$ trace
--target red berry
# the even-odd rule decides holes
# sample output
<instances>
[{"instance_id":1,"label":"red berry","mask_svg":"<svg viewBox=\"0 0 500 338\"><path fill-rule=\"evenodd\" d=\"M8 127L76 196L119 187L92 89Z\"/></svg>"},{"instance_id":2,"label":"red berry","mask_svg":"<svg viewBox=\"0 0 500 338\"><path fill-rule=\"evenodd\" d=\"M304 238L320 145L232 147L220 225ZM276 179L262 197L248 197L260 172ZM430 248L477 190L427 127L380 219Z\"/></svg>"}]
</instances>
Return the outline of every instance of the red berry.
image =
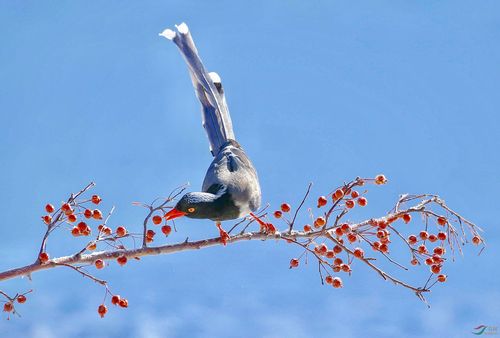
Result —
<instances>
[{"instance_id":1,"label":"red berry","mask_svg":"<svg viewBox=\"0 0 500 338\"><path fill-rule=\"evenodd\" d=\"M8 302L4 304L3 309L4 312L9 312L13 311L14 307L12 303L13 302Z\"/></svg>"},{"instance_id":2,"label":"red berry","mask_svg":"<svg viewBox=\"0 0 500 338\"><path fill-rule=\"evenodd\" d=\"M79 222L77 226L77 227L81 233L85 231L86 231L86 230L88 227L86 223L84 222Z\"/></svg>"},{"instance_id":3,"label":"red berry","mask_svg":"<svg viewBox=\"0 0 500 338\"><path fill-rule=\"evenodd\" d=\"M323 255L326 254L327 250L328 252L328 248L326 244L323 243L319 245L318 248L319 252Z\"/></svg>"},{"instance_id":4,"label":"red berry","mask_svg":"<svg viewBox=\"0 0 500 338\"><path fill-rule=\"evenodd\" d=\"M340 267L343 272L351 272L351 269L349 265L347 264L341 264Z\"/></svg>"},{"instance_id":5,"label":"red berry","mask_svg":"<svg viewBox=\"0 0 500 338\"><path fill-rule=\"evenodd\" d=\"M417 237L415 235L411 235L408 237L408 241L410 245L413 245L417 243Z\"/></svg>"},{"instance_id":6,"label":"red berry","mask_svg":"<svg viewBox=\"0 0 500 338\"><path fill-rule=\"evenodd\" d=\"M343 248L338 245L335 245L333 248L334 253L338 254L338 253L342 252Z\"/></svg>"},{"instance_id":7,"label":"red berry","mask_svg":"<svg viewBox=\"0 0 500 338\"><path fill-rule=\"evenodd\" d=\"M76 237L79 236L80 236L80 229L79 231L78 227L73 227L71 231L71 234Z\"/></svg>"},{"instance_id":8,"label":"red berry","mask_svg":"<svg viewBox=\"0 0 500 338\"><path fill-rule=\"evenodd\" d=\"M94 264L97 269L101 269L104 268L104 261L101 259L97 259L94 263Z\"/></svg>"},{"instance_id":9,"label":"red berry","mask_svg":"<svg viewBox=\"0 0 500 338\"><path fill-rule=\"evenodd\" d=\"M326 197L325 196L321 196L318 198L317 207L319 208L326 205L327 203L328 202Z\"/></svg>"},{"instance_id":10,"label":"red berry","mask_svg":"<svg viewBox=\"0 0 500 338\"><path fill-rule=\"evenodd\" d=\"M77 220L77 216L73 214L71 214L67 216L69 222L73 223Z\"/></svg>"},{"instance_id":11,"label":"red berry","mask_svg":"<svg viewBox=\"0 0 500 338\"><path fill-rule=\"evenodd\" d=\"M351 233L349 233L347 237L348 241L351 243L353 243L357 241L357 236L355 234Z\"/></svg>"},{"instance_id":12,"label":"red berry","mask_svg":"<svg viewBox=\"0 0 500 338\"><path fill-rule=\"evenodd\" d=\"M351 197L354 199L358 198L359 197L359 193L358 192L353 190L351 193Z\"/></svg>"},{"instance_id":13,"label":"red berry","mask_svg":"<svg viewBox=\"0 0 500 338\"><path fill-rule=\"evenodd\" d=\"M155 225L158 225L162 223L162 217L157 215L153 216L152 220Z\"/></svg>"},{"instance_id":14,"label":"red berry","mask_svg":"<svg viewBox=\"0 0 500 338\"><path fill-rule=\"evenodd\" d=\"M84 217L88 219L92 217L93 213L91 210L87 209L84 212Z\"/></svg>"},{"instance_id":15,"label":"red berry","mask_svg":"<svg viewBox=\"0 0 500 338\"><path fill-rule=\"evenodd\" d=\"M156 233L152 230L148 230L146 234L146 237L152 239L153 239Z\"/></svg>"},{"instance_id":16,"label":"red berry","mask_svg":"<svg viewBox=\"0 0 500 338\"><path fill-rule=\"evenodd\" d=\"M303 228L304 232L308 232L312 231L312 229L310 225L308 223L306 226L305 224Z\"/></svg>"},{"instance_id":17,"label":"red berry","mask_svg":"<svg viewBox=\"0 0 500 338\"><path fill-rule=\"evenodd\" d=\"M121 226L117 227L116 231L116 235L119 237L124 237L127 233L127 231L125 227Z\"/></svg>"},{"instance_id":18,"label":"red berry","mask_svg":"<svg viewBox=\"0 0 500 338\"><path fill-rule=\"evenodd\" d=\"M282 217L282 211L277 210L277 211L274 212L274 217L279 219L280 218Z\"/></svg>"},{"instance_id":19,"label":"red berry","mask_svg":"<svg viewBox=\"0 0 500 338\"><path fill-rule=\"evenodd\" d=\"M333 287L336 288L341 288L343 285L341 278L338 277L334 277L332 283Z\"/></svg>"},{"instance_id":20,"label":"red berry","mask_svg":"<svg viewBox=\"0 0 500 338\"><path fill-rule=\"evenodd\" d=\"M377 241L372 244L372 249L375 251L379 251L381 244L382 243Z\"/></svg>"},{"instance_id":21,"label":"red berry","mask_svg":"<svg viewBox=\"0 0 500 338\"><path fill-rule=\"evenodd\" d=\"M426 257L425 264L428 265L429 265L429 266L434 264L434 259L433 261L432 257L428 257L427 259Z\"/></svg>"},{"instance_id":22,"label":"red berry","mask_svg":"<svg viewBox=\"0 0 500 338\"><path fill-rule=\"evenodd\" d=\"M118 264L120 264L122 266L126 264L128 260L126 256L122 255L123 256L119 256L117 259Z\"/></svg>"},{"instance_id":23,"label":"red berry","mask_svg":"<svg viewBox=\"0 0 500 338\"><path fill-rule=\"evenodd\" d=\"M335 258L334 263L334 265L336 265L340 266L343 262L344 261L340 258Z\"/></svg>"},{"instance_id":24,"label":"red berry","mask_svg":"<svg viewBox=\"0 0 500 338\"><path fill-rule=\"evenodd\" d=\"M380 229L385 229L388 225L388 223L384 220L380 220L378 223L379 230Z\"/></svg>"},{"instance_id":25,"label":"red berry","mask_svg":"<svg viewBox=\"0 0 500 338\"><path fill-rule=\"evenodd\" d=\"M92 203L96 204L97 206L101 201L102 200L99 195L93 195L91 198Z\"/></svg>"},{"instance_id":26,"label":"red berry","mask_svg":"<svg viewBox=\"0 0 500 338\"><path fill-rule=\"evenodd\" d=\"M357 199L358 206L359 204L362 208L363 207L367 205L367 199L365 197L361 197Z\"/></svg>"},{"instance_id":27,"label":"red berry","mask_svg":"<svg viewBox=\"0 0 500 338\"><path fill-rule=\"evenodd\" d=\"M330 259L334 258L335 256L335 252L332 250L328 250L326 253L326 257Z\"/></svg>"},{"instance_id":28,"label":"red berry","mask_svg":"<svg viewBox=\"0 0 500 338\"><path fill-rule=\"evenodd\" d=\"M38 258L39 258L41 264L42 264L46 263L49 259L49 255L45 252L42 252L40 253Z\"/></svg>"},{"instance_id":29,"label":"red berry","mask_svg":"<svg viewBox=\"0 0 500 338\"><path fill-rule=\"evenodd\" d=\"M112 232L111 228L108 227L102 224L98 226L98 230L103 234L106 236L110 236L112 233Z\"/></svg>"},{"instance_id":30,"label":"red berry","mask_svg":"<svg viewBox=\"0 0 500 338\"><path fill-rule=\"evenodd\" d=\"M162 226L161 230L164 235L165 233L165 236L167 236L171 233L172 229L171 226L167 225L163 225L165 226Z\"/></svg>"},{"instance_id":31,"label":"red berry","mask_svg":"<svg viewBox=\"0 0 500 338\"><path fill-rule=\"evenodd\" d=\"M439 274L441 275L438 275L437 280L440 282L445 282L447 280L447 276L443 274Z\"/></svg>"},{"instance_id":32,"label":"red berry","mask_svg":"<svg viewBox=\"0 0 500 338\"><path fill-rule=\"evenodd\" d=\"M408 224L411 220L411 215L409 214L403 214L402 218L405 223Z\"/></svg>"},{"instance_id":33,"label":"red berry","mask_svg":"<svg viewBox=\"0 0 500 338\"><path fill-rule=\"evenodd\" d=\"M17 297L17 302L20 304L26 303L26 296L24 295L20 295L18 296Z\"/></svg>"},{"instance_id":34,"label":"red berry","mask_svg":"<svg viewBox=\"0 0 500 338\"><path fill-rule=\"evenodd\" d=\"M386 177L382 174L380 174L376 176L375 180L375 184L380 185L385 184L387 181Z\"/></svg>"},{"instance_id":35,"label":"red berry","mask_svg":"<svg viewBox=\"0 0 500 338\"><path fill-rule=\"evenodd\" d=\"M99 220L103 218L101 211L98 209L97 209L93 210L92 218L93 217L95 219Z\"/></svg>"},{"instance_id":36,"label":"red berry","mask_svg":"<svg viewBox=\"0 0 500 338\"><path fill-rule=\"evenodd\" d=\"M446 240L447 236L448 235L444 232L439 232L437 236L438 239L443 241Z\"/></svg>"},{"instance_id":37,"label":"red berry","mask_svg":"<svg viewBox=\"0 0 500 338\"><path fill-rule=\"evenodd\" d=\"M359 248L355 248L353 252L353 255L357 258L362 258L364 257L364 253L363 249Z\"/></svg>"},{"instance_id":38,"label":"red berry","mask_svg":"<svg viewBox=\"0 0 500 338\"><path fill-rule=\"evenodd\" d=\"M345 203L346 207L349 209L354 208L355 204L353 200L347 200Z\"/></svg>"},{"instance_id":39,"label":"red berry","mask_svg":"<svg viewBox=\"0 0 500 338\"><path fill-rule=\"evenodd\" d=\"M444 226L447 224L447 219L445 217L439 216L441 217L438 217L437 221L439 225Z\"/></svg>"},{"instance_id":40,"label":"red berry","mask_svg":"<svg viewBox=\"0 0 500 338\"><path fill-rule=\"evenodd\" d=\"M286 213L290 211L291 209L290 205L286 203L282 203L284 204L281 204L281 211Z\"/></svg>"},{"instance_id":41,"label":"red berry","mask_svg":"<svg viewBox=\"0 0 500 338\"><path fill-rule=\"evenodd\" d=\"M53 205L49 203L50 204L46 204L45 209L47 213L51 213L55 211L55 209Z\"/></svg>"},{"instance_id":42,"label":"red berry","mask_svg":"<svg viewBox=\"0 0 500 338\"><path fill-rule=\"evenodd\" d=\"M415 258L414 257L411 261L412 266L413 265L417 265L418 264L418 260Z\"/></svg>"},{"instance_id":43,"label":"red berry","mask_svg":"<svg viewBox=\"0 0 500 338\"><path fill-rule=\"evenodd\" d=\"M46 225L47 223L47 225L51 223L52 221L52 217L50 215L46 215L42 217L43 220Z\"/></svg>"},{"instance_id":44,"label":"red berry","mask_svg":"<svg viewBox=\"0 0 500 338\"><path fill-rule=\"evenodd\" d=\"M435 274L439 274L441 271L441 266L439 265L432 265L431 268L431 272Z\"/></svg>"},{"instance_id":45,"label":"red berry","mask_svg":"<svg viewBox=\"0 0 500 338\"><path fill-rule=\"evenodd\" d=\"M475 245L479 245L482 241L481 237L480 237L477 235L475 235L472 239L472 243Z\"/></svg>"},{"instance_id":46,"label":"red berry","mask_svg":"<svg viewBox=\"0 0 500 338\"><path fill-rule=\"evenodd\" d=\"M101 304L98 308L98 314L99 314L101 318L103 318L107 312L107 307L103 304Z\"/></svg>"},{"instance_id":47,"label":"red berry","mask_svg":"<svg viewBox=\"0 0 500 338\"><path fill-rule=\"evenodd\" d=\"M128 306L128 300L124 298L121 298L119 301L118 305L123 308L127 308Z\"/></svg>"},{"instance_id":48,"label":"red berry","mask_svg":"<svg viewBox=\"0 0 500 338\"><path fill-rule=\"evenodd\" d=\"M65 212L69 211L73 210L72 209L69 203L63 203L61 207L61 210Z\"/></svg>"},{"instance_id":49,"label":"red berry","mask_svg":"<svg viewBox=\"0 0 500 338\"><path fill-rule=\"evenodd\" d=\"M340 227L336 227L338 228L335 228L335 234L339 237L340 237L344 234L341 228Z\"/></svg>"},{"instance_id":50,"label":"red berry","mask_svg":"<svg viewBox=\"0 0 500 338\"><path fill-rule=\"evenodd\" d=\"M388 251L388 245L386 243L382 243L379 248L379 250L383 253L388 253L389 249Z\"/></svg>"},{"instance_id":51,"label":"red berry","mask_svg":"<svg viewBox=\"0 0 500 338\"><path fill-rule=\"evenodd\" d=\"M86 248L87 250L91 251L95 250L97 246L95 242L93 242L89 244Z\"/></svg>"},{"instance_id":52,"label":"red berry","mask_svg":"<svg viewBox=\"0 0 500 338\"><path fill-rule=\"evenodd\" d=\"M438 237L436 235L432 234L430 234L428 238L428 240L432 243L436 242L438 239Z\"/></svg>"},{"instance_id":53,"label":"red berry","mask_svg":"<svg viewBox=\"0 0 500 338\"><path fill-rule=\"evenodd\" d=\"M21 304L26 302L27 299L26 296L22 295L19 295L17 298L17 302Z\"/></svg>"},{"instance_id":54,"label":"red berry","mask_svg":"<svg viewBox=\"0 0 500 338\"><path fill-rule=\"evenodd\" d=\"M337 189L333 195L333 199L336 200L337 200L341 199L344 195L344 193L342 189Z\"/></svg>"},{"instance_id":55,"label":"red berry","mask_svg":"<svg viewBox=\"0 0 500 338\"><path fill-rule=\"evenodd\" d=\"M419 235L419 237L423 240L427 240L429 236L427 232L428 231L421 231Z\"/></svg>"},{"instance_id":56,"label":"red berry","mask_svg":"<svg viewBox=\"0 0 500 338\"><path fill-rule=\"evenodd\" d=\"M433 252L438 255L441 256L445 254L445 250L444 247L438 247L434 248Z\"/></svg>"},{"instance_id":57,"label":"red berry","mask_svg":"<svg viewBox=\"0 0 500 338\"><path fill-rule=\"evenodd\" d=\"M333 277L329 275L325 278L326 283L332 285L333 283Z\"/></svg>"},{"instance_id":58,"label":"red berry","mask_svg":"<svg viewBox=\"0 0 500 338\"><path fill-rule=\"evenodd\" d=\"M113 295L111 299L111 303L114 305L118 305L121 299L120 295Z\"/></svg>"},{"instance_id":59,"label":"red berry","mask_svg":"<svg viewBox=\"0 0 500 338\"><path fill-rule=\"evenodd\" d=\"M318 217L314 222L314 226L317 228L324 226L326 223L326 221L324 217Z\"/></svg>"},{"instance_id":60,"label":"red berry","mask_svg":"<svg viewBox=\"0 0 500 338\"><path fill-rule=\"evenodd\" d=\"M433 263L438 264L442 263L444 261L442 257L441 259L441 256L437 254L434 254L432 257Z\"/></svg>"},{"instance_id":61,"label":"red berry","mask_svg":"<svg viewBox=\"0 0 500 338\"><path fill-rule=\"evenodd\" d=\"M293 259L291 259L290 264L290 268L295 268L299 266L299 260L295 258Z\"/></svg>"},{"instance_id":62,"label":"red berry","mask_svg":"<svg viewBox=\"0 0 500 338\"><path fill-rule=\"evenodd\" d=\"M425 245L423 244L418 247L418 252L422 254L425 253L427 253L427 249Z\"/></svg>"}]
</instances>

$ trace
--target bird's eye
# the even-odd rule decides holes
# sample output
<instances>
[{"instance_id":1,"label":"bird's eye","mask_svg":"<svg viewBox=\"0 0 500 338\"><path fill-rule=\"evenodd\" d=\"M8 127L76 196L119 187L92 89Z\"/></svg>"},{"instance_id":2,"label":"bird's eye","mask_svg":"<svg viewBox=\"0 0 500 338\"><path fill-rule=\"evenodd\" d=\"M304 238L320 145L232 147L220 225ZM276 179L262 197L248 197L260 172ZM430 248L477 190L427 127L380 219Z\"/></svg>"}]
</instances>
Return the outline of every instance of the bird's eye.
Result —
<instances>
[{"instance_id":1,"label":"bird's eye","mask_svg":"<svg viewBox=\"0 0 500 338\"><path fill-rule=\"evenodd\" d=\"M190 213L193 213L195 210L196 209L192 207L188 209L189 214Z\"/></svg>"}]
</instances>

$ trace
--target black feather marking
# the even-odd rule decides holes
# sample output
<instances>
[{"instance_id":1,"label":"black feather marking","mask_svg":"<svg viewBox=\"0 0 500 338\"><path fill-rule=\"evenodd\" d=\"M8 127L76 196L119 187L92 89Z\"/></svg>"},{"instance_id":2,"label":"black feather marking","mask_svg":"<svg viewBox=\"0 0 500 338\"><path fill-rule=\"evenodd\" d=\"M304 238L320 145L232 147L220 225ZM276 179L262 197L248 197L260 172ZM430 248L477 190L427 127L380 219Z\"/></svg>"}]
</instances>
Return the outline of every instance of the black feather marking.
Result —
<instances>
[{"instance_id":1,"label":"black feather marking","mask_svg":"<svg viewBox=\"0 0 500 338\"><path fill-rule=\"evenodd\" d=\"M205 191L208 193L210 193L216 195L223 189L224 189L224 186L221 184L213 184Z\"/></svg>"}]
</instances>

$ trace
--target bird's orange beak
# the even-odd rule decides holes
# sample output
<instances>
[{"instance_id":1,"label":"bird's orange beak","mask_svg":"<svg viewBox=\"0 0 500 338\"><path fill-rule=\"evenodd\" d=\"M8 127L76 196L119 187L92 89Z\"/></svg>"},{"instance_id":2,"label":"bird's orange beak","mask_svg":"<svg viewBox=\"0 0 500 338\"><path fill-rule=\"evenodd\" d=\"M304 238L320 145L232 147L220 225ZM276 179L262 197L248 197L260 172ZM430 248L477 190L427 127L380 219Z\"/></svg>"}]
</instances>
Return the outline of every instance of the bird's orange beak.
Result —
<instances>
[{"instance_id":1,"label":"bird's orange beak","mask_svg":"<svg viewBox=\"0 0 500 338\"><path fill-rule=\"evenodd\" d=\"M167 212L164 216L166 220L170 220L181 217L186 215L186 213L178 210L179 209L174 208Z\"/></svg>"}]
</instances>

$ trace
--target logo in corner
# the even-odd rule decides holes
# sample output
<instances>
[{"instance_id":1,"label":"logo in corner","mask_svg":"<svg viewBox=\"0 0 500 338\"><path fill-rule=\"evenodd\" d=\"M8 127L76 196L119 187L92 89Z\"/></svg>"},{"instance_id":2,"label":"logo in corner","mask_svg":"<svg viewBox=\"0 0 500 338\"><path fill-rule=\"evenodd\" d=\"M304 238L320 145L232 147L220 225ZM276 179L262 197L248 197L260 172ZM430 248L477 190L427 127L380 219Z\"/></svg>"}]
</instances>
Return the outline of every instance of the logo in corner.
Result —
<instances>
[{"instance_id":1,"label":"logo in corner","mask_svg":"<svg viewBox=\"0 0 500 338\"><path fill-rule=\"evenodd\" d=\"M498 327L494 326L479 325L473 329L472 333L476 335L484 335L482 334L490 335L494 335L498 334Z\"/></svg>"}]
</instances>

